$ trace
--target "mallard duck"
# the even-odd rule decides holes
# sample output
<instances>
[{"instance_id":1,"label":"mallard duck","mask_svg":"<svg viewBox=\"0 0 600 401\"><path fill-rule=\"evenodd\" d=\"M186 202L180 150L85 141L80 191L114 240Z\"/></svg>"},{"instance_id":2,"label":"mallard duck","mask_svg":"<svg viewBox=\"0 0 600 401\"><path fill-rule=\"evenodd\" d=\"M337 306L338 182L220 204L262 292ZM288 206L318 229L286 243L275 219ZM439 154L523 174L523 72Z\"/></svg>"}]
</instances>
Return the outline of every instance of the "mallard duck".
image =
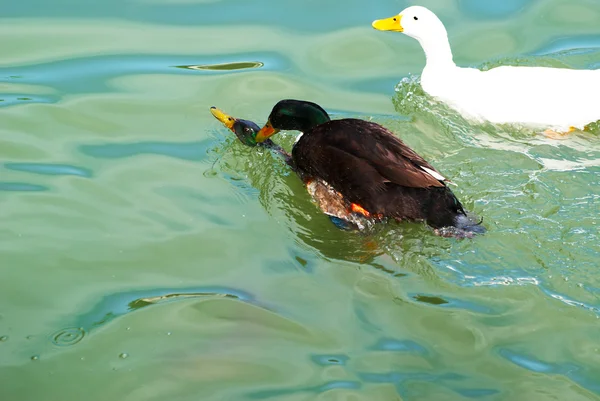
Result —
<instances>
[{"instance_id":1,"label":"mallard duck","mask_svg":"<svg viewBox=\"0 0 600 401\"><path fill-rule=\"evenodd\" d=\"M288 99L279 101L272 110L266 124L259 130L214 108L210 109L214 116L243 138L242 142L250 145L267 143L269 147L274 146L304 182L325 213L342 221L361 227L366 220L375 222L390 218L400 221L425 221L441 235L468 236L484 232L485 228L468 217L461 203L446 184L447 180L442 174L384 127L375 123L353 118L332 120L323 108L312 102ZM290 154L270 142L269 138L281 130L301 130Z\"/></svg>"},{"instance_id":2,"label":"mallard duck","mask_svg":"<svg viewBox=\"0 0 600 401\"><path fill-rule=\"evenodd\" d=\"M578 129L584 129L587 125L600 119L600 108L596 99L600 91L600 70L576 70L572 69L522 66L502 66L483 71L473 68L458 67L454 62L446 30L439 18L427 8L419 6L410 6L394 17L374 21L372 25L376 30L401 32L419 41L426 55L426 64L421 76L421 84L425 92L449 105L470 120L478 122L488 121L499 124L515 124L536 129L545 129L548 136L556 137Z\"/></svg>"}]
</instances>

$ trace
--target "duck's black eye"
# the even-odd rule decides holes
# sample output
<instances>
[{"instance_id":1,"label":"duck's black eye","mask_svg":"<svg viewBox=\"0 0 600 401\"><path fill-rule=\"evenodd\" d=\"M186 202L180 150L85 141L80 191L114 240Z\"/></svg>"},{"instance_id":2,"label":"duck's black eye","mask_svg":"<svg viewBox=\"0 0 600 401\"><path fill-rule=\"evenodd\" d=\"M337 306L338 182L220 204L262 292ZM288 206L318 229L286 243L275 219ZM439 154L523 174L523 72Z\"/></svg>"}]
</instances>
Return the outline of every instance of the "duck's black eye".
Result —
<instances>
[{"instance_id":1,"label":"duck's black eye","mask_svg":"<svg viewBox=\"0 0 600 401\"><path fill-rule=\"evenodd\" d=\"M413 20L418 20L418 17L416 16L412 17L415 19Z\"/></svg>"},{"instance_id":2,"label":"duck's black eye","mask_svg":"<svg viewBox=\"0 0 600 401\"><path fill-rule=\"evenodd\" d=\"M393 21L396 22L397 20L397 18L393 18Z\"/></svg>"}]
</instances>

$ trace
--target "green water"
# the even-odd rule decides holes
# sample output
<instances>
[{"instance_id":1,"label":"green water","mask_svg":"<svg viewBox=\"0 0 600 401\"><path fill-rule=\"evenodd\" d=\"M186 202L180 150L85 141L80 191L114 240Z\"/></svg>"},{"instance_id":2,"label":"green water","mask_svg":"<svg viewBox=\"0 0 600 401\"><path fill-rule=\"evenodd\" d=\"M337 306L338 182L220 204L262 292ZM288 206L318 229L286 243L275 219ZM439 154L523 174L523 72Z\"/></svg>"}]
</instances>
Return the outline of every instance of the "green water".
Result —
<instances>
[{"instance_id":1,"label":"green water","mask_svg":"<svg viewBox=\"0 0 600 401\"><path fill-rule=\"evenodd\" d=\"M410 4L404 1L337 1L157 0L57 1L27 0L0 4L0 400L471 400L600 400L600 146L597 134L581 132L562 142L517 129L470 125L442 106L431 104L416 82L425 60L417 42L400 34L377 32L370 27L372 19L388 17ZM210 105L262 124L275 102L285 97L316 101L337 117L370 118L390 128L458 185L453 189L468 209L485 218L486 236L462 241L437 237L421 224L388 224L363 235L339 231L318 211L295 175L274 154L244 147L208 113ZM421 2L446 21L457 64L482 66L507 62L600 68L600 3L595 0L512 0L508 1L430 0ZM274 138L289 149L296 137L290 131Z\"/></svg>"}]
</instances>

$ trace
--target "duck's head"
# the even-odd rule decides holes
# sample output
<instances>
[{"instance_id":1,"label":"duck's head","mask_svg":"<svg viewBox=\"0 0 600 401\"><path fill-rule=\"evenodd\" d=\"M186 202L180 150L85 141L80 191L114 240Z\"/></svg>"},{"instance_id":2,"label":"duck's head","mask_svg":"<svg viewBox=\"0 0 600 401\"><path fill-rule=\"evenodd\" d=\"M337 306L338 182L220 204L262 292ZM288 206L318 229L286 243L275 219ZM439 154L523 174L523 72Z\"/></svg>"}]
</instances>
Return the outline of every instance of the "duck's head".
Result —
<instances>
[{"instance_id":1,"label":"duck's head","mask_svg":"<svg viewBox=\"0 0 600 401\"><path fill-rule=\"evenodd\" d=\"M237 119L226 114L220 110L213 106L210 110L213 116L221 122L228 128L235 133L239 140L244 144L248 146L257 146L256 136L260 129L258 125L249 120Z\"/></svg>"},{"instance_id":2,"label":"duck's head","mask_svg":"<svg viewBox=\"0 0 600 401\"><path fill-rule=\"evenodd\" d=\"M401 32L420 41L428 41L431 39L435 40L441 36L447 36L446 30L442 22L433 12L426 8L421 6L412 6L405 9L397 15L386 19L375 20L372 24L373 28L383 31L388 31Z\"/></svg>"},{"instance_id":3,"label":"duck's head","mask_svg":"<svg viewBox=\"0 0 600 401\"><path fill-rule=\"evenodd\" d=\"M256 141L260 143L264 141L281 130L297 130L305 132L313 128L330 120L326 111L321 107L315 103L301 100L286 99L280 101L275 105L270 114L267 123L260 130L256 136Z\"/></svg>"}]
</instances>

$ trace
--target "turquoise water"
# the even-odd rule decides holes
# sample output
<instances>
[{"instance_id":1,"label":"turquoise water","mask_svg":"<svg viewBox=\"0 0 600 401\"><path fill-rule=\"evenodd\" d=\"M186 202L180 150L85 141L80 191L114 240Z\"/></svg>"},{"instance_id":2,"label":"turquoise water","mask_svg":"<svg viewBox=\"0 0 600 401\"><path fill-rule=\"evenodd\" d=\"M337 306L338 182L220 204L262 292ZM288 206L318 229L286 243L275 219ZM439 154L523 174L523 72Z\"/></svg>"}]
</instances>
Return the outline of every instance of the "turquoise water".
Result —
<instances>
[{"instance_id":1,"label":"turquoise water","mask_svg":"<svg viewBox=\"0 0 600 401\"><path fill-rule=\"evenodd\" d=\"M0 221L0 399L5 400L423 400L600 400L600 244L600 148L597 133L578 133L560 142L517 128L470 124L423 94L417 81L425 59L417 42L400 34L373 31L370 21L395 14L411 3L405 1L359 2L310 2L171 0L80 2L28 0L0 5ZM387 224L363 234L339 231L313 205L301 183L275 154L242 146L207 110L213 105L240 117L263 123L273 105L282 98L307 99L323 105L335 118L360 117L386 125L458 185L452 188L467 208L484 218L488 233L471 241L439 238L422 224ZM428 1L420 3L434 10L446 23L457 64L483 67L509 63L600 68L600 3L594 0ZM283 132L275 139L289 149L296 133Z\"/></svg>"}]
</instances>

